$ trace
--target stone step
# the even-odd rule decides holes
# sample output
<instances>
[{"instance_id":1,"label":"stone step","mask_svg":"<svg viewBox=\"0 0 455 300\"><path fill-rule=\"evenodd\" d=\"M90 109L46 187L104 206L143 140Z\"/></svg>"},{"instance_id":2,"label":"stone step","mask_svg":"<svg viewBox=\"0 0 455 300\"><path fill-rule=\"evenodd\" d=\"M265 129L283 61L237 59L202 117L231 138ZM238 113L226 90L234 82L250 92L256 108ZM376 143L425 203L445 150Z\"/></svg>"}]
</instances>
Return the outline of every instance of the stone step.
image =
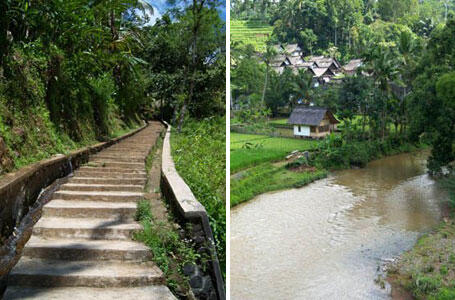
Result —
<instances>
[{"instance_id":1,"label":"stone step","mask_svg":"<svg viewBox=\"0 0 455 300\"><path fill-rule=\"evenodd\" d=\"M47 287L134 287L160 284L164 284L164 275L161 270L152 263L101 262L91 261L74 261L37 259L33 259L26 257L22 257L10 274L8 279L8 283L13 285Z\"/></svg>"},{"instance_id":2,"label":"stone step","mask_svg":"<svg viewBox=\"0 0 455 300\"><path fill-rule=\"evenodd\" d=\"M123 202L135 202L141 199L144 194L140 192L127 192L115 191L109 192L81 191L58 191L53 194L53 199L70 200L76 200L81 201L85 200L96 201Z\"/></svg>"},{"instance_id":3,"label":"stone step","mask_svg":"<svg viewBox=\"0 0 455 300\"><path fill-rule=\"evenodd\" d=\"M145 157L149 153L148 149L147 151L143 150L127 149L129 148L123 149L116 149L108 148L108 149L101 151L100 154L105 154L103 155L110 154L120 154L137 156L141 156Z\"/></svg>"},{"instance_id":4,"label":"stone step","mask_svg":"<svg viewBox=\"0 0 455 300\"><path fill-rule=\"evenodd\" d=\"M103 160L109 161L128 162L139 162L144 163L146 159L142 156L132 156L120 154L118 155L111 154L111 155L102 154L98 154L90 157L90 161L105 161Z\"/></svg>"},{"instance_id":5,"label":"stone step","mask_svg":"<svg viewBox=\"0 0 455 300\"><path fill-rule=\"evenodd\" d=\"M61 186L60 190L65 191L122 191L141 192L144 190L143 185L124 185L116 184L118 185L112 184L82 184L72 183L68 183Z\"/></svg>"},{"instance_id":6,"label":"stone step","mask_svg":"<svg viewBox=\"0 0 455 300\"><path fill-rule=\"evenodd\" d=\"M111 299L132 300L173 300L177 299L172 294L167 287L163 285L159 286L134 287L128 288L100 288L78 287L48 288L13 286L14 285L8 287L5 293L4 300L15 300L19 299L28 300L97 300Z\"/></svg>"},{"instance_id":7,"label":"stone step","mask_svg":"<svg viewBox=\"0 0 455 300\"><path fill-rule=\"evenodd\" d=\"M141 152L148 152L150 151L150 147L149 145L146 147L133 147L125 145L120 146L120 145L118 146L113 146L105 150L106 151L112 150L117 151L123 151L130 152L128 151Z\"/></svg>"},{"instance_id":8,"label":"stone step","mask_svg":"<svg viewBox=\"0 0 455 300\"><path fill-rule=\"evenodd\" d=\"M140 224L119 219L81 218L44 217L37 222L33 228L33 235L49 238L57 238L80 239L103 240L126 240L132 238L134 232L143 229Z\"/></svg>"},{"instance_id":9,"label":"stone step","mask_svg":"<svg viewBox=\"0 0 455 300\"><path fill-rule=\"evenodd\" d=\"M137 207L136 203L132 202L116 202L94 201L77 201L56 199L49 202L43 208L43 216L65 217L72 218L120 218L126 221L134 220Z\"/></svg>"},{"instance_id":10,"label":"stone step","mask_svg":"<svg viewBox=\"0 0 455 300\"><path fill-rule=\"evenodd\" d=\"M95 260L99 261L103 260L142 261L150 260L152 255L149 249L141 243L131 241L127 241L93 240L69 239L43 239L32 235L24 249L23 255L33 258L39 258L76 261L83 260Z\"/></svg>"},{"instance_id":11,"label":"stone step","mask_svg":"<svg viewBox=\"0 0 455 300\"><path fill-rule=\"evenodd\" d=\"M127 178L142 179L146 179L146 175L145 173L141 174L136 173L114 172L97 171L89 170L76 170L75 172L75 176L80 177L96 177L122 179L122 178L129 179Z\"/></svg>"},{"instance_id":12,"label":"stone step","mask_svg":"<svg viewBox=\"0 0 455 300\"><path fill-rule=\"evenodd\" d=\"M136 174L145 175L145 166L143 165L138 168L131 168L111 167L105 167L101 166L97 167L91 166L83 166L78 169L79 171L88 172L98 172L115 173L132 174Z\"/></svg>"},{"instance_id":13,"label":"stone step","mask_svg":"<svg viewBox=\"0 0 455 300\"><path fill-rule=\"evenodd\" d=\"M88 166L94 167L94 166L98 167L107 168L119 168L129 170L129 169L140 170L145 171L145 162L121 162L110 160L109 161L105 160L91 160Z\"/></svg>"},{"instance_id":14,"label":"stone step","mask_svg":"<svg viewBox=\"0 0 455 300\"><path fill-rule=\"evenodd\" d=\"M144 186L146 182L146 178L141 177L117 178L111 178L106 177L104 178L86 176L82 177L75 176L77 177L72 177L69 181L69 182L77 184L107 184L116 185L114 184L122 185L126 184L135 185L140 185Z\"/></svg>"}]
</instances>

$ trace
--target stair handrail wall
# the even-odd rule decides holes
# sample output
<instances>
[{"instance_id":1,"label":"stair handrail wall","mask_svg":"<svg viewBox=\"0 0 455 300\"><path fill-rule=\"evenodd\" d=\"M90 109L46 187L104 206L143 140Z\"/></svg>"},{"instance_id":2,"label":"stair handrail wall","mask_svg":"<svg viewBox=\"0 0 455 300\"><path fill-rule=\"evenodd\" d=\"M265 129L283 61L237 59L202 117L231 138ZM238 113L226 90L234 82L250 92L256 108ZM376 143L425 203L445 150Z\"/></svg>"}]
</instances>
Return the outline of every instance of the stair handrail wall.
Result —
<instances>
[{"instance_id":1,"label":"stair handrail wall","mask_svg":"<svg viewBox=\"0 0 455 300\"><path fill-rule=\"evenodd\" d=\"M177 213L184 223L197 224L201 224L207 242L209 247L211 257L210 262L211 268L210 272L214 281L218 299L222 300L226 299L224 283L216 251L212 230L210 226L209 219L205 208L196 198L189 187L178 173L175 167L171 152L170 138L171 134L171 125L163 121L167 128L163 143L162 158L161 187L162 192L166 199L170 202L171 206Z\"/></svg>"},{"instance_id":2,"label":"stair handrail wall","mask_svg":"<svg viewBox=\"0 0 455 300\"><path fill-rule=\"evenodd\" d=\"M41 218L41 209L50 199L51 194L62 184L66 182L68 176L77 168L88 161L90 156L131 136L141 131L149 125L145 123L143 126L119 137L74 151L65 156L61 154L20 169L16 172L5 174L0 180L0 300L6 288L8 274L16 264L20 258L24 247L31 235L34 224Z\"/></svg>"}]
</instances>

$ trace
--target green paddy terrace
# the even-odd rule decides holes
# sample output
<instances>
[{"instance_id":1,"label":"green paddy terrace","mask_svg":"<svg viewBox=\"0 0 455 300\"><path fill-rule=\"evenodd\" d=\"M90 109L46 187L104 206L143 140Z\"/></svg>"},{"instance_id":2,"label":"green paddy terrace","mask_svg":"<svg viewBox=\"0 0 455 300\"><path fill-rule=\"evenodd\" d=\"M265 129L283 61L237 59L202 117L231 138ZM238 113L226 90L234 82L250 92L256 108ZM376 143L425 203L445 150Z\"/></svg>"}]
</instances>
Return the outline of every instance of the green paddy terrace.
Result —
<instances>
[{"instance_id":1,"label":"green paddy terrace","mask_svg":"<svg viewBox=\"0 0 455 300\"><path fill-rule=\"evenodd\" d=\"M231 40L235 42L241 42L246 45L246 44L250 44L254 46L257 51L264 51L266 47L266 43L269 39L272 34L273 27L267 24L260 21L249 21L231 20L230 24L231 32Z\"/></svg>"}]
</instances>

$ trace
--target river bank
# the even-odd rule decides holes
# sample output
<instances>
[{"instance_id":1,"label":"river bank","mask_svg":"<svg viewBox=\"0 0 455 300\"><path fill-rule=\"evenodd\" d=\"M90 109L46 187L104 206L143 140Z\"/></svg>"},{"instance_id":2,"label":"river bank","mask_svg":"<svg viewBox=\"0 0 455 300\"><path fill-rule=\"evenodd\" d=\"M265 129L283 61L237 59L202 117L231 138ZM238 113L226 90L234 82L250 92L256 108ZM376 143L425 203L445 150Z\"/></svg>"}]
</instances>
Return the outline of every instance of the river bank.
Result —
<instances>
[{"instance_id":1,"label":"river bank","mask_svg":"<svg viewBox=\"0 0 455 300\"><path fill-rule=\"evenodd\" d=\"M406 252L395 261L388 266L387 280L393 287L396 292L392 294L394 299L424 299L447 300L455 299L455 220L444 218L444 222L431 232L422 236L411 250ZM404 295L409 298L403 298Z\"/></svg>"},{"instance_id":2,"label":"river bank","mask_svg":"<svg viewBox=\"0 0 455 300\"><path fill-rule=\"evenodd\" d=\"M321 141L309 140L231 133L231 198L230 203L231 207L246 202L263 193L301 187L320 179L325 178L329 171L363 167L370 161L395 154L412 152L422 149L424 145L413 145L403 140L391 137L385 140L359 141L345 142L340 136L334 135ZM303 164L301 168L291 168L288 164L296 161L296 157L289 158L290 152L307 151L313 152L307 162L302 158L296 162Z\"/></svg>"},{"instance_id":3,"label":"river bank","mask_svg":"<svg viewBox=\"0 0 455 300\"><path fill-rule=\"evenodd\" d=\"M297 298L316 299L391 299L391 287L386 281L383 287L375 282L382 273L382 266L395 257L412 248L422 234L429 232L441 223L442 203L446 197L444 190L426 172L427 151L420 151L387 157L370 162L365 168L341 170L330 173L328 178L319 180L302 188L264 194L231 210L231 275L231 295L232 299L252 299L257 296L266 299L293 299Z\"/></svg>"}]
</instances>

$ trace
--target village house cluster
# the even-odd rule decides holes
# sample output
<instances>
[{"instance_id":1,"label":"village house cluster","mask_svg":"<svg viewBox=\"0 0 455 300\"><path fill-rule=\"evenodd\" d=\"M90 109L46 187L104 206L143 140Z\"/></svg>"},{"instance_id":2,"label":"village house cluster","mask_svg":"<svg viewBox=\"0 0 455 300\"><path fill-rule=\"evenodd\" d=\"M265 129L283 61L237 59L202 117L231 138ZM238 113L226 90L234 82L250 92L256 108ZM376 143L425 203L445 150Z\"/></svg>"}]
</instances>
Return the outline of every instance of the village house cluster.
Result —
<instances>
[{"instance_id":1,"label":"village house cluster","mask_svg":"<svg viewBox=\"0 0 455 300\"><path fill-rule=\"evenodd\" d=\"M362 64L362 59L354 59L350 61L343 67L336 58L321 56L312 56L304 58L302 49L296 44L288 44L286 45L275 45L274 47L276 52L278 53L271 62L271 68L275 71L280 74L287 68L291 69L293 72L297 73L299 69L304 69L312 74L315 87L332 82L333 83L339 81L343 75L353 75Z\"/></svg>"}]
</instances>

